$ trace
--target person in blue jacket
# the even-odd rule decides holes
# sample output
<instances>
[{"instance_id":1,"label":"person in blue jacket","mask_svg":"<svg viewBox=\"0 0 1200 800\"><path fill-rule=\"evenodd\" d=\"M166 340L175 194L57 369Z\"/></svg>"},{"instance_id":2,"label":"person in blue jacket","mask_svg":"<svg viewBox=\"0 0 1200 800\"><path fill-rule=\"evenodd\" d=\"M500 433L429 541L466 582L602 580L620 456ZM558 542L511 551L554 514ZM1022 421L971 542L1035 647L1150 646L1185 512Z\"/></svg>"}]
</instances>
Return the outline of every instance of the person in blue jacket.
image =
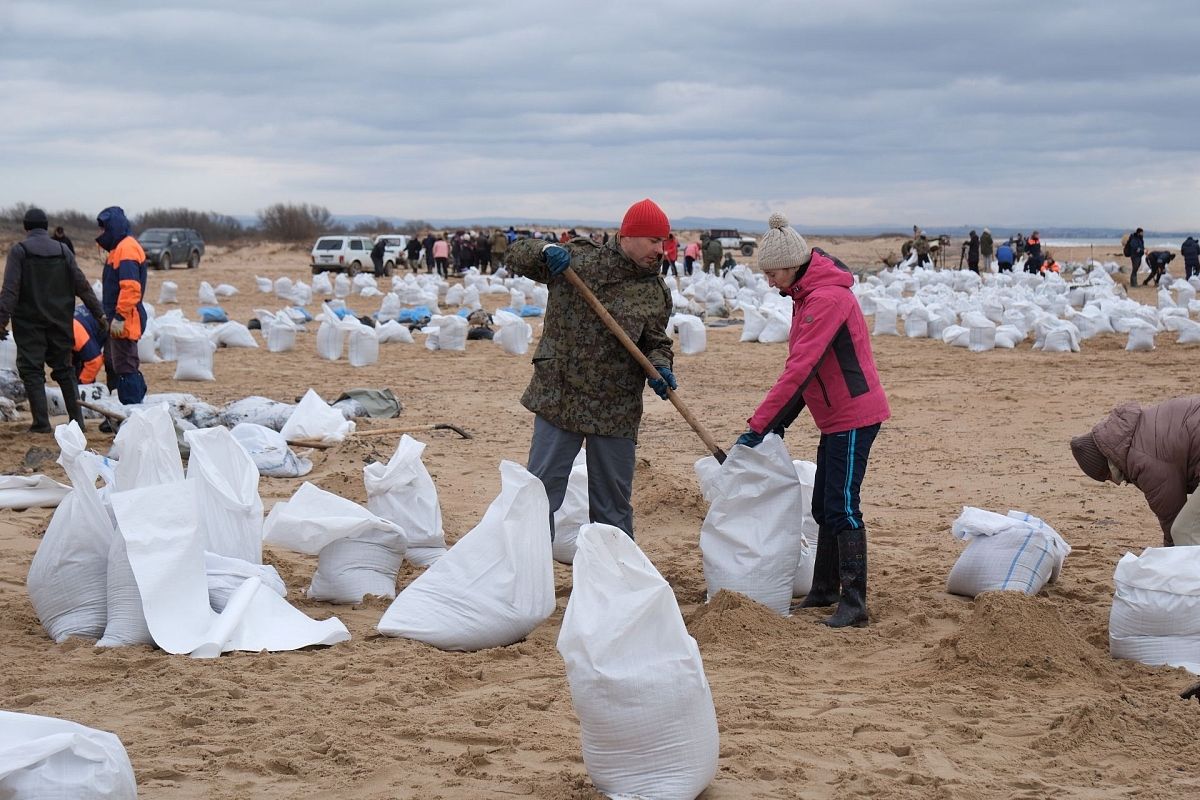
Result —
<instances>
[{"instance_id":1,"label":"person in blue jacket","mask_svg":"<svg viewBox=\"0 0 1200 800\"><path fill-rule=\"evenodd\" d=\"M1007 272L1011 273L1014 261L1014 251L1012 246L1007 242L1003 242L997 249L995 254L998 264L999 273Z\"/></svg>"}]
</instances>

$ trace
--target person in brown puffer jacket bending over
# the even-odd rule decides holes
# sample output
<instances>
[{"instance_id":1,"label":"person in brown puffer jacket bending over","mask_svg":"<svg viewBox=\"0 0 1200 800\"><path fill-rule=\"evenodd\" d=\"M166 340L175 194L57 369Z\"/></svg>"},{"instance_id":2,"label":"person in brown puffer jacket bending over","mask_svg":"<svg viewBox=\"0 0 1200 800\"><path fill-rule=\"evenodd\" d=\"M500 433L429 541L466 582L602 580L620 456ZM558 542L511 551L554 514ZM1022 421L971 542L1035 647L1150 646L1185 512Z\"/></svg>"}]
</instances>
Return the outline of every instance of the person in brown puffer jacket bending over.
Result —
<instances>
[{"instance_id":1,"label":"person in brown puffer jacket bending over","mask_svg":"<svg viewBox=\"0 0 1200 800\"><path fill-rule=\"evenodd\" d=\"M1157 516L1164 535L1164 546L1200 544L1200 494L1196 491L1200 481L1200 395L1172 399L1151 407L1132 402L1120 405L1088 433L1071 439L1072 454L1085 474L1097 481L1129 482L1143 492L1152 511Z\"/></svg>"}]
</instances>

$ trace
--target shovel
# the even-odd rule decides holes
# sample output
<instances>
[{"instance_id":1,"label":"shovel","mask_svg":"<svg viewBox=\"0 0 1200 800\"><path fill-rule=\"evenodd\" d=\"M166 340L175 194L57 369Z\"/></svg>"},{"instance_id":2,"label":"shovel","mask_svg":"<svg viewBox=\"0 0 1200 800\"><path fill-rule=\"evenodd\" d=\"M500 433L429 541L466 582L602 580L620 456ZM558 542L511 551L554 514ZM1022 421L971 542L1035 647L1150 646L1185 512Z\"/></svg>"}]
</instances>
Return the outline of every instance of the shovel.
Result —
<instances>
[{"instance_id":1,"label":"shovel","mask_svg":"<svg viewBox=\"0 0 1200 800\"><path fill-rule=\"evenodd\" d=\"M573 269L569 267L561 274L572 284L602 321L643 369L650 379L662 381L662 377L656 368L641 351L619 324ZM668 398L720 464L725 462L726 454L718 445L701 423L697 420L677 394L668 385L667 390Z\"/></svg>"},{"instance_id":2,"label":"shovel","mask_svg":"<svg viewBox=\"0 0 1200 800\"><path fill-rule=\"evenodd\" d=\"M407 427L391 427L359 431L349 434L349 437L359 438L410 433L431 432L448 429L463 439L472 439L473 435L461 427L450 423L439 423L430 425ZM325 443L320 440L310 439L298 439L296 440L288 440L288 444L293 446L320 449L328 449L336 445Z\"/></svg>"}]
</instances>

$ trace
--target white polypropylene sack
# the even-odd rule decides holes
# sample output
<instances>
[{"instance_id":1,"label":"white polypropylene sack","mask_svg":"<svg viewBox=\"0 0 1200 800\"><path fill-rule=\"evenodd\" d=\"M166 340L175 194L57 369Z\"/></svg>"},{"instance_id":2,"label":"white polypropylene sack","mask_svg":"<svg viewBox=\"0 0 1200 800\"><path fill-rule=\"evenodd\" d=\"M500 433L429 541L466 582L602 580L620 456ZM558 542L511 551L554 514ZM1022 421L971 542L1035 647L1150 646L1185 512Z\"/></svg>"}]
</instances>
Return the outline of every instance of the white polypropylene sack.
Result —
<instances>
[{"instance_id":1,"label":"white polypropylene sack","mask_svg":"<svg viewBox=\"0 0 1200 800\"><path fill-rule=\"evenodd\" d=\"M349 332L348 359L351 366L356 367L368 366L377 363L379 354L379 340L375 329L364 325L360 324L353 330Z\"/></svg>"},{"instance_id":2,"label":"white polypropylene sack","mask_svg":"<svg viewBox=\"0 0 1200 800\"><path fill-rule=\"evenodd\" d=\"M297 457L287 444L281 433L264 426L251 423L239 423L229 431L251 458L262 476L288 478L300 477L309 473L313 466L310 460Z\"/></svg>"},{"instance_id":3,"label":"white polypropylene sack","mask_svg":"<svg viewBox=\"0 0 1200 800\"><path fill-rule=\"evenodd\" d=\"M128 557L127 547L119 528L111 544L107 560L106 586L107 590L106 623L103 635L96 643L98 647L116 647L146 644L153 644L154 640L147 625L139 588Z\"/></svg>"},{"instance_id":4,"label":"white polypropylene sack","mask_svg":"<svg viewBox=\"0 0 1200 800\"><path fill-rule=\"evenodd\" d=\"M414 341L411 333L407 327L394 320L390 320L381 324L377 330L379 344L395 342L412 344Z\"/></svg>"},{"instance_id":5,"label":"white polypropylene sack","mask_svg":"<svg viewBox=\"0 0 1200 800\"><path fill-rule=\"evenodd\" d=\"M340 358L344 347L345 331L337 322L336 316L331 320L328 315L319 325L316 338L316 346L318 357L336 362Z\"/></svg>"},{"instance_id":6,"label":"white polypropylene sack","mask_svg":"<svg viewBox=\"0 0 1200 800\"><path fill-rule=\"evenodd\" d=\"M576 549L576 544L580 528L590 522L590 514L586 460L586 449L581 449L574 460L569 476L563 503L554 514L554 538L552 546L552 554L555 561L565 564L572 564Z\"/></svg>"},{"instance_id":7,"label":"white polypropylene sack","mask_svg":"<svg viewBox=\"0 0 1200 800\"><path fill-rule=\"evenodd\" d=\"M58 505L32 560L26 582L26 588L35 611L48 635L57 643L74 636L96 639L103 635L107 614L107 559L114 535L113 524L94 482L105 463L103 458L86 451L87 442L76 422L56 427L55 437L62 450L58 462L65 470L74 488Z\"/></svg>"},{"instance_id":8,"label":"white polypropylene sack","mask_svg":"<svg viewBox=\"0 0 1200 800\"><path fill-rule=\"evenodd\" d=\"M158 300L158 304L173 304L177 303L177 284L172 281L164 281L160 286L160 292Z\"/></svg>"},{"instance_id":9,"label":"white polypropylene sack","mask_svg":"<svg viewBox=\"0 0 1200 800\"><path fill-rule=\"evenodd\" d=\"M203 554L205 558L205 569L208 586L210 606L217 613L224 609L233 593L247 580L253 577L258 577L265 587L286 599L286 586L274 566L248 562L241 559L223 556L207 551Z\"/></svg>"},{"instance_id":10,"label":"white polypropylene sack","mask_svg":"<svg viewBox=\"0 0 1200 800\"><path fill-rule=\"evenodd\" d=\"M249 396L228 404L220 413L220 423L231 428L242 423L251 423L267 427L274 431L280 431L295 409L294 405L283 403L259 396Z\"/></svg>"},{"instance_id":11,"label":"white polypropylene sack","mask_svg":"<svg viewBox=\"0 0 1200 800\"><path fill-rule=\"evenodd\" d=\"M121 456L115 468L115 492L182 480L184 476L175 428L166 402L141 409L135 408L119 429L113 443Z\"/></svg>"},{"instance_id":12,"label":"white polypropylene sack","mask_svg":"<svg viewBox=\"0 0 1200 800\"><path fill-rule=\"evenodd\" d=\"M511 314L503 314L508 319L500 323L499 329L494 336L494 340L507 353L514 355L523 355L528 352L528 348L532 337L532 327L521 318ZM497 321L503 312L497 311Z\"/></svg>"},{"instance_id":13,"label":"white polypropylene sack","mask_svg":"<svg viewBox=\"0 0 1200 800\"><path fill-rule=\"evenodd\" d=\"M794 578L792 591L795 598L807 595L810 591L815 567L816 549L819 533L819 527L812 514L812 497L815 483L816 463L794 459L793 464L800 483L802 507L802 515L800 523L800 530L803 538L800 555Z\"/></svg>"},{"instance_id":14,"label":"white polypropylene sack","mask_svg":"<svg viewBox=\"0 0 1200 800\"><path fill-rule=\"evenodd\" d=\"M987 591L1020 591L1030 596L1036 595L1049 582L1056 580L1070 548L1064 539L1042 520L1020 511L1010 511L1005 515L973 507L964 507L961 516L953 523L952 532L955 537L968 543L948 576L947 589L949 593L972 597Z\"/></svg>"},{"instance_id":15,"label":"white polypropylene sack","mask_svg":"<svg viewBox=\"0 0 1200 800\"><path fill-rule=\"evenodd\" d=\"M45 475L36 474L31 476L0 475L0 509L56 508L70 491L71 487L57 482Z\"/></svg>"},{"instance_id":16,"label":"white polypropylene sack","mask_svg":"<svg viewBox=\"0 0 1200 800\"><path fill-rule=\"evenodd\" d=\"M1109 620L1110 652L1114 658L1128 659L1151 665L1166 665L1182 667L1200 675L1200 547L1177 546L1145 549L1140 557L1128 552L1119 561L1114 574L1115 592Z\"/></svg>"},{"instance_id":17,"label":"white polypropylene sack","mask_svg":"<svg viewBox=\"0 0 1200 800\"><path fill-rule=\"evenodd\" d=\"M680 352L685 355L699 354L706 350L706 329L702 320L695 315L675 314L670 317L668 325L676 331L679 337L680 345Z\"/></svg>"},{"instance_id":18,"label":"white polypropylene sack","mask_svg":"<svg viewBox=\"0 0 1200 800\"><path fill-rule=\"evenodd\" d=\"M1154 339L1156 331L1154 326L1140 320L1134 320L1129 327L1126 351L1150 351L1155 349Z\"/></svg>"},{"instance_id":19,"label":"white polypropylene sack","mask_svg":"<svg viewBox=\"0 0 1200 800\"><path fill-rule=\"evenodd\" d=\"M441 649L469 651L506 646L523 639L553 612L555 605L553 567L550 538L548 501L542 482L518 464L506 461L500 464L502 486L500 495L492 503L478 525L462 537L448 552L402 591L379 621L380 633L423 641Z\"/></svg>"},{"instance_id":20,"label":"white polypropylene sack","mask_svg":"<svg viewBox=\"0 0 1200 800\"><path fill-rule=\"evenodd\" d=\"M266 327L265 335L268 352L285 352L294 349L296 340L297 328L289 319L287 326L278 321Z\"/></svg>"},{"instance_id":21,"label":"white polypropylene sack","mask_svg":"<svg viewBox=\"0 0 1200 800\"><path fill-rule=\"evenodd\" d=\"M747 305L743 307L744 323L740 341L745 342L753 342L757 341L766 323L766 317L757 308Z\"/></svg>"},{"instance_id":22,"label":"white polypropylene sack","mask_svg":"<svg viewBox=\"0 0 1200 800\"><path fill-rule=\"evenodd\" d=\"M218 346L249 348L258 348L258 344L246 326L236 321L228 321L210 329L209 334L211 341Z\"/></svg>"},{"instance_id":23,"label":"white polypropylene sack","mask_svg":"<svg viewBox=\"0 0 1200 800\"><path fill-rule=\"evenodd\" d=\"M873 330L873 335L899 335L897 325L897 301L893 298L877 297Z\"/></svg>"},{"instance_id":24,"label":"white polypropylene sack","mask_svg":"<svg viewBox=\"0 0 1200 800\"><path fill-rule=\"evenodd\" d=\"M439 315L433 317L429 326L436 329L436 334L432 333L428 336L425 345L427 349L435 350L461 351L466 349L467 334L469 326L465 318L457 316L443 316Z\"/></svg>"},{"instance_id":25,"label":"white polypropylene sack","mask_svg":"<svg viewBox=\"0 0 1200 800\"><path fill-rule=\"evenodd\" d=\"M211 285L206 281L202 281L199 286L198 291L198 298L200 306L215 306L219 304L216 293Z\"/></svg>"},{"instance_id":26,"label":"white polypropylene sack","mask_svg":"<svg viewBox=\"0 0 1200 800\"><path fill-rule=\"evenodd\" d=\"M290 605L257 576L247 579L230 597L224 610L218 615L211 609L203 548L199 536L194 480L113 493L111 500L142 602L146 623L156 645L169 653L209 659L229 650L268 651L290 650L315 645L328 645L347 640L350 634L337 618L315 621Z\"/></svg>"},{"instance_id":27,"label":"white polypropylene sack","mask_svg":"<svg viewBox=\"0 0 1200 800\"><path fill-rule=\"evenodd\" d=\"M800 480L781 437L770 433L758 447L734 446L723 465L711 456L698 460L695 468L710 508L702 525L700 539L704 571L709 598L723 588L741 593L781 614L788 614L803 541L797 522L802 517L803 509Z\"/></svg>"},{"instance_id":28,"label":"white polypropylene sack","mask_svg":"<svg viewBox=\"0 0 1200 800\"><path fill-rule=\"evenodd\" d=\"M236 295L240 292L235 286L225 283L217 285L214 290L215 294L219 297L231 297Z\"/></svg>"},{"instance_id":29,"label":"white polypropylene sack","mask_svg":"<svg viewBox=\"0 0 1200 800\"><path fill-rule=\"evenodd\" d=\"M367 594L391 599L395 597L396 580L405 555L405 535L400 529L390 530L376 530L351 538L341 538L326 545L319 553L318 567L306 594L310 599L338 603L360 603Z\"/></svg>"},{"instance_id":30,"label":"white polypropylene sack","mask_svg":"<svg viewBox=\"0 0 1200 800\"><path fill-rule=\"evenodd\" d=\"M342 441L355 430L355 423L345 419L341 413L324 401L311 387L305 394L280 431L286 440L291 441L295 440L314 439L326 444L334 444Z\"/></svg>"},{"instance_id":31,"label":"white polypropylene sack","mask_svg":"<svg viewBox=\"0 0 1200 800\"><path fill-rule=\"evenodd\" d=\"M136 779L126 751L117 735L57 718L0 711L0 798L7 800L134 800L137 794Z\"/></svg>"},{"instance_id":32,"label":"white polypropylene sack","mask_svg":"<svg viewBox=\"0 0 1200 800\"><path fill-rule=\"evenodd\" d=\"M259 493L259 472L252 458L227 428L218 426L206 429L187 431L183 436L190 448L187 478L197 481L196 489L199 508L200 533L207 551L257 564L262 562L261 544L262 540L263 506Z\"/></svg>"},{"instance_id":33,"label":"white polypropylene sack","mask_svg":"<svg viewBox=\"0 0 1200 800\"><path fill-rule=\"evenodd\" d=\"M770 307L764 305L761 310L765 318L764 325L758 337L758 341L764 343L781 343L789 340L791 327L791 314L776 306Z\"/></svg>"},{"instance_id":34,"label":"white polypropylene sack","mask_svg":"<svg viewBox=\"0 0 1200 800\"><path fill-rule=\"evenodd\" d=\"M185 336L175 335L174 340L177 365L173 380L208 381L216 380L213 373L213 353L215 345L207 336Z\"/></svg>"},{"instance_id":35,"label":"white polypropylene sack","mask_svg":"<svg viewBox=\"0 0 1200 800\"><path fill-rule=\"evenodd\" d=\"M254 278L257 290L261 293L271 293L273 290L273 282L268 278L255 275Z\"/></svg>"},{"instance_id":36,"label":"white polypropylene sack","mask_svg":"<svg viewBox=\"0 0 1200 800\"><path fill-rule=\"evenodd\" d=\"M322 489L306 481L289 500L276 503L264 523L263 538L266 543L277 545L302 553L313 555L319 554L327 545L340 539L360 537L375 532L404 532L397 525L374 514L350 500Z\"/></svg>"},{"instance_id":37,"label":"white polypropylene sack","mask_svg":"<svg viewBox=\"0 0 1200 800\"><path fill-rule=\"evenodd\" d=\"M407 541L407 559L419 566L428 566L445 554L446 546L442 524L442 516L436 488L421 458L426 445L404 434L387 464L372 462L363 469L368 511L395 524L404 531Z\"/></svg>"},{"instance_id":38,"label":"white polypropylene sack","mask_svg":"<svg viewBox=\"0 0 1200 800\"><path fill-rule=\"evenodd\" d=\"M574 709L580 723L584 762L594 786L611 797L650 798L657 800L692 800L710 784L718 768L719 736L713 700L696 642L687 632L673 590L625 532L608 525L588 524L581 530L573 570L573 587L556 645L565 662Z\"/></svg>"}]
</instances>

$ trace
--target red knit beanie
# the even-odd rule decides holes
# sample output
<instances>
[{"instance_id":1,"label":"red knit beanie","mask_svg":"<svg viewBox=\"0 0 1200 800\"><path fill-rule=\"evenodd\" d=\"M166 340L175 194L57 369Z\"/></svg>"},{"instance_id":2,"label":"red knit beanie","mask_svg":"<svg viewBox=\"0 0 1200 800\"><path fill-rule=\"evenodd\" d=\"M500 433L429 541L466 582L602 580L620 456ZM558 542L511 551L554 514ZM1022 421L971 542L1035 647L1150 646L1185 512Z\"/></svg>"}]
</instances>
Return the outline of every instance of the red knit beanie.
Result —
<instances>
[{"instance_id":1,"label":"red knit beanie","mask_svg":"<svg viewBox=\"0 0 1200 800\"><path fill-rule=\"evenodd\" d=\"M649 199L643 199L630 207L626 212L620 227L620 235L631 237L655 237L664 238L670 233L670 224L668 218L659 206Z\"/></svg>"}]
</instances>

